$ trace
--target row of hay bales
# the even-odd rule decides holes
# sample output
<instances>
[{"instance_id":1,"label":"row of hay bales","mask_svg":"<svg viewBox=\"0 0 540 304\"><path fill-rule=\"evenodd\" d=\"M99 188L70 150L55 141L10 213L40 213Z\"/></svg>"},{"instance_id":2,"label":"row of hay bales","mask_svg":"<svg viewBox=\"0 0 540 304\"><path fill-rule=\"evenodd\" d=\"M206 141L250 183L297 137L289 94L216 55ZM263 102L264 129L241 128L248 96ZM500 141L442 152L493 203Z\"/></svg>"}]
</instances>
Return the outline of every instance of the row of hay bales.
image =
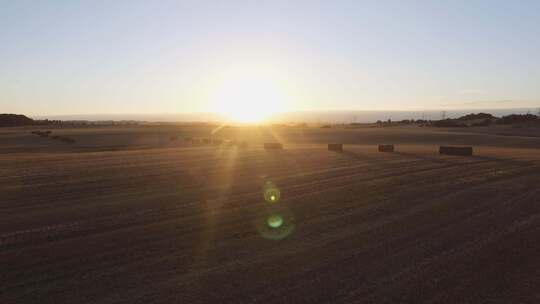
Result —
<instances>
[{"instance_id":1,"label":"row of hay bales","mask_svg":"<svg viewBox=\"0 0 540 304\"><path fill-rule=\"evenodd\" d=\"M46 131L32 131L31 133L38 136L43 137L47 137L53 140L56 140L67 143L72 144L76 142L74 139L67 137L55 135L51 135L52 133L52 131L48 130Z\"/></svg>"},{"instance_id":2,"label":"row of hay bales","mask_svg":"<svg viewBox=\"0 0 540 304\"><path fill-rule=\"evenodd\" d=\"M473 147L467 146L439 146L439 154L444 155L470 156L474 155L473 154ZM395 152L395 147L391 144L382 144L378 146L378 152ZM343 150L343 144L331 143L327 145L329 151L333 151L342 152Z\"/></svg>"},{"instance_id":3,"label":"row of hay bales","mask_svg":"<svg viewBox=\"0 0 540 304\"><path fill-rule=\"evenodd\" d=\"M200 138L185 138L185 141L196 144L211 144L218 145L235 146L243 148L247 148L248 145L246 141L241 141L222 139ZM439 154L446 155L471 156L473 153L473 148L469 146L465 147L455 146L440 146L439 150ZM266 150L283 150L284 148L282 143L276 142L268 142L263 144L263 148ZM382 144L378 146L378 151L381 152L390 152L390 153L395 151L395 146L392 144ZM343 152L343 144L339 143L328 143L328 151Z\"/></svg>"}]
</instances>

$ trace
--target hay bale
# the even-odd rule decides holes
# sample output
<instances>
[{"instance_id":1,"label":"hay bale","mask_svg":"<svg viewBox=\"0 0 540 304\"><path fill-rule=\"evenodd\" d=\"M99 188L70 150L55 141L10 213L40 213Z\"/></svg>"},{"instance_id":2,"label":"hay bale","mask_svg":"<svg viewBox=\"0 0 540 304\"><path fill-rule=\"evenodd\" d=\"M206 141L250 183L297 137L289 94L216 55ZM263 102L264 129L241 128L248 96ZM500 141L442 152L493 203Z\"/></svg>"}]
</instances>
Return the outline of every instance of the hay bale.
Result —
<instances>
[{"instance_id":1,"label":"hay bale","mask_svg":"<svg viewBox=\"0 0 540 304\"><path fill-rule=\"evenodd\" d=\"M283 149L283 145L280 143L264 143L264 149L267 150L281 150Z\"/></svg>"},{"instance_id":2,"label":"hay bale","mask_svg":"<svg viewBox=\"0 0 540 304\"><path fill-rule=\"evenodd\" d=\"M342 152L343 150L343 144L331 143L332 144L328 144L328 149L329 151L333 151Z\"/></svg>"},{"instance_id":3,"label":"hay bale","mask_svg":"<svg viewBox=\"0 0 540 304\"><path fill-rule=\"evenodd\" d=\"M473 156L473 148L469 146L461 146L463 147L457 146L440 146L439 151L440 154L447 155L469 156Z\"/></svg>"},{"instance_id":4,"label":"hay bale","mask_svg":"<svg viewBox=\"0 0 540 304\"><path fill-rule=\"evenodd\" d=\"M203 144L209 144L211 143L211 139L209 138L202 138L201 141Z\"/></svg>"},{"instance_id":5,"label":"hay bale","mask_svg":"<svg viewBox=\"0 0 540 304\"><path fill-rule=\"evenodd\" d=\"M378 151L381 152L394 152L394 145L390 144L382 144L384 145L379 145L378 147Z\"/></svg>"},{"instance_id":6,"label":"hay bale","mask_svg":"<svg viewBox=\"0 0 540 304\"><path fill-rule=\"evenodd\" d=\"M220 145L223 144L223 140L221 139L213 139L212 142L212 144L216 145Z\"/></svg>"}]
</instances>

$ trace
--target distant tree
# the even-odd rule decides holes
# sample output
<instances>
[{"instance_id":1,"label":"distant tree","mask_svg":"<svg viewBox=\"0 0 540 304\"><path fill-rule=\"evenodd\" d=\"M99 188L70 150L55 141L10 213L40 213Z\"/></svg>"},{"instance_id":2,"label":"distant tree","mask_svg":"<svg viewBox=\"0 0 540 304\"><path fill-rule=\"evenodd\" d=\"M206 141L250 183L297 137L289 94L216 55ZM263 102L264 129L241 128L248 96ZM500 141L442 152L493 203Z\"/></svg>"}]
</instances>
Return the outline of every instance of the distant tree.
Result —
<instances>
[{"instance_id":1,"label":"distant tree","mask_svg":"<svg viewBox=\"0 0 540 304\"><path fill-rule=\"evenodd\" d=\"M476 122L472 123L472 126L487 126L491 125L493 121L490 119L485 119L485 120L478 122Z\"/></svg>"},{"instance_id":2,"label":"distant tree","mask_svg":"<svg viewBox=\"0 0 540 304\"><path fill-rule=\"evenodd\" d=\"M32 125L34 124L34 120L27 117L23 115L13 114L0 114L0 127L8 127L17 126Z\"/></svg>"},{"instance_id":3,"label":"distant tree","mask_svg":"<svg viewBox=\"0 0 540 304\"><path fill-rule=\"evenodd\" d=\"M448 119L443 119L445 120L434 121L432 124L432 126L437 127L466 127L468 126L464 123L460 122L456 120Z\"/></svg>"},{"instance_id":4,"label":"distant tree","mask_svg":"<svg viewBox=\"0 0 540 304\"><path fill-rule=\"evenodd\" d=\"M471 113L460 117L456 119L459 120L468 120L487 119L492 119L496 118L491 114L487 113L480 113L474 114L476 113Z\"/></svg>"},{"instance_id":5,"label":"distant tree","mask_svg":"<svg viewBox=\"0 0 540 304\"><path fill-rule=\"evenodd\" d=\"M522 123L527 122L533 122L538 121L539 117L535 115L529 113L527 114L513 114L505 116L502 117L498 122L498 123L505 124Z\"/></svg>"}]
</instances>

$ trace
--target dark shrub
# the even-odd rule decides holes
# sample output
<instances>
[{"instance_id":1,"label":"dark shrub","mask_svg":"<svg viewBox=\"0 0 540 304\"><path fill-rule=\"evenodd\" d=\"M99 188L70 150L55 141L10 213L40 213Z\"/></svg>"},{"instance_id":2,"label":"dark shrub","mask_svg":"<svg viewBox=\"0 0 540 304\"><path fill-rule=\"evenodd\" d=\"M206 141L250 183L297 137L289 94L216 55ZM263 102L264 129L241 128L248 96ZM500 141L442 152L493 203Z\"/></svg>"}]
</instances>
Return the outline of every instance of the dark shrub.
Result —
<instances>
[{"instance_id":1,"label":"dark shrub","mask_svg":"<svg viewBox=\"0 0 540 304\"><path fill-rule=\"evenodd\" d=\"M478 122L472 123L472 126L488 126L492 124L492 120L490 119L486 119L480 122Z\"/></svg>"},{"instance_id":2,"label":"dark shrub","mask_svg":"<svg viewBox=\"0 0 540 304\"><path fill-rule=\"evenodd\" d=\"M474 114L476 113L472 113L458 118L457 120L465 121L470 120L476 120L483 119L488 120L495 119L495 118L492 114L486 113L480 113Z\"/></svg>"},{"instance_id":3,"label":"dark shrub","mask_svg":"<svg viewBox=\"0 0 540 304\"><path fill-rule=\"evenodd\" d=\"M504 116L497 122L500 124L506 124L521 123L532 122L536 122L539 120L538 116L531 114L512 114L510 115Z\"/></svg>"},{"instance_id":4,"label":"dark shrub","mask_svg":"<svg viewBox=\"0 0 540 304\"><path fill-rule=\"evenodd\" d=\"M432 124L432 126L437 127L467 127L467 125L465 123L459 122L455 120L450 119L446 119L444 120L434 121Z\"/></svg>"},{"instance_id":5,"label":"dark shrub","mask_svg":"<svg viewBox=\"0 0 540 304\"><path fill-rule=\"evenodd\" d=\"M27 117L23 115L11 114L0 114L0 127L8 127L17 126L32 125L34 124L34 120Z\"/></svg>"}]
</instances>

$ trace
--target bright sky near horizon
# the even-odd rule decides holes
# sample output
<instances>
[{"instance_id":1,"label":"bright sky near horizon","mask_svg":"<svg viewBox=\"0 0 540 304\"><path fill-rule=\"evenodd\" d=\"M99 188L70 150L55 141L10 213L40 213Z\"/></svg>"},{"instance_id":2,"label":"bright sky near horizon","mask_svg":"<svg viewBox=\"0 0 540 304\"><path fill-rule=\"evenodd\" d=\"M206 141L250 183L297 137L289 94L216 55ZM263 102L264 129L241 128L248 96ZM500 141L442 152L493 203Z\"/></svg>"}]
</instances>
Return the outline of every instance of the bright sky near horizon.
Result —
<instances>
[{"instance_id":1,"label":"bright sky near horizon","mask_svg":"<svg viewBox=\"0 0 540 304\"><path fill-rule=\"evenodd\" d=\"M540 1L224 1L46 1L0 0L0 111L33 115L121 113L241 112L237 117L255 116L264 109L270 112L290 110L389 110L530 107L540 106Z\"/></svg>"}]
</instances>

